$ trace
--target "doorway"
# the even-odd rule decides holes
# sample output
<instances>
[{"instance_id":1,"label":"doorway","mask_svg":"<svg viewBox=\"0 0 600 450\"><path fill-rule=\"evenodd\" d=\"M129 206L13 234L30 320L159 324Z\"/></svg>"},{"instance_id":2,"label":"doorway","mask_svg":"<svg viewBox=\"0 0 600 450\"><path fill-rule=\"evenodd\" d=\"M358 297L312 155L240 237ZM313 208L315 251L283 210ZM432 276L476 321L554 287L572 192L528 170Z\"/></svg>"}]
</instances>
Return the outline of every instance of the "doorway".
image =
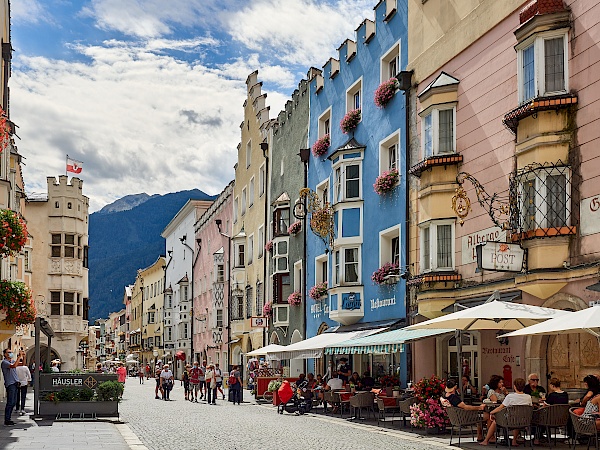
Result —
<instances>
[{"instance_id":1,"label":"doorway","mask_svg":"<svg viewBox=\"0 0 600 450\"><path fill-rule=\"evenodd\" d=\"M586 333L570 333L561 335L549 336L546 354L548 367L548 372L549 376L558 378L561 382L561 387L570 388L581 388L586 386L582 381L585 376L589 374L595 374L600 371L599 362L597 358L598 352L598 342L596 338L590 334Z\"/></svg>"},{"instance_id":2,"label":"doorway","mask_svg":"<svg viewBox=\"0 0 600 450\"><path fill-rule=\"evenodd\" d=\"M475 333L461 333L462 353L461 375L458 374L458 355L455 335L448 340L448 365L446 372L449 378L455 378L460 384L462 376L468 376L475 387L480 388L479 381L480 375L479 364L480 364L478 347L479 341L479 336Z\"/></svg>"}]
</instances>

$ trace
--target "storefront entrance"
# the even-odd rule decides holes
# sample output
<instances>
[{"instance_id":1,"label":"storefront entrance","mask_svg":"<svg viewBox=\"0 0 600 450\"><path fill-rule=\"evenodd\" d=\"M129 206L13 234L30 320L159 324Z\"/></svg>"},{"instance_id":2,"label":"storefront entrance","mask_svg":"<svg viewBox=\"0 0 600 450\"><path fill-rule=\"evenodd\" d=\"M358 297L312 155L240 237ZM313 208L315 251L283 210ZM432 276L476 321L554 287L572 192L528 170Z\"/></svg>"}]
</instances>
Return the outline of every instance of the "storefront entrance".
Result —
<instances>
[{"instance_id":1,"label":"storefront entrance","mask_svg":"<svg viewBox=\"0 0 600 450\"><path fill-rule=\"evenodd\" d=\"M584 387L582 381L585 376L589 374L596 374L600 371L598 357L598 342L596 338L588 333L572 333L562 335L550 336L548 340L547 354L548 374L552 377L557 377L561 382L561 387L570 388L575 388Z\"/></svg>"},{"instance_id":2,"label":"storefront entrance","mask_svg":"<svg viewBox=\"0 0 600 450\"><path fill-rule=\"evenodd\" d=\"M462 352L461 375L458 374L458 357L456 341L456 337L451 337L448 341L448 365L446 372L449 378L460 380L462 376L468 376L473 385L480 388L479 377L479 366L478 335L475 333L468 333L461 333Z\"/></svg>"}]
</instances>

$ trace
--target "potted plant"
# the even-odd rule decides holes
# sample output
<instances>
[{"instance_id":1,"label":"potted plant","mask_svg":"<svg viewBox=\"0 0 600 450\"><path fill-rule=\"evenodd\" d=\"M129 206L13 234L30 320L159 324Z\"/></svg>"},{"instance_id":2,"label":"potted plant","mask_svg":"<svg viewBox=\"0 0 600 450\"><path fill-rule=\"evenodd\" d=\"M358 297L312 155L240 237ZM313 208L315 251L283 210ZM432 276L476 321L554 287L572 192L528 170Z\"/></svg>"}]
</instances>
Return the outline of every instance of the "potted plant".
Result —
<instances>
[{"instance_id":1,"label":"potted plant","mask_svg":"<svg viewBox=\"0 0 600 450\"><path fill-rule=\"evenodd\" d=\"M5 256L17 255L21 251L27 240L28 234L25 222L16 212L8 209L2 209L0 212L0 255Z\"/></svg>"},{"instance_id":2,"label":"potted plant","mask_svg":"<svg viewBox=\"0 0 600 450\"><path fill-rule=\"evenodd\" d=\"M288 227L288 234L292 235L296 235L301 231L302 225L301 221L297 221L293 223Z\"/></svg>"},{"instance_id":3,"label":"potted plant","mask_svg":"<svg viewBox=\"0 0 600 450\"><path fill-rule=\"evenodd\" d=\"M353 109L348 112L343 118L340 122L340 127L343 133L346 134L353 132L358 125L361 119L361 109Z\"/></svg>"},{"instance_id":4,"label":"potted plant","mask_svg":"<svg viewBox=\"0 0 600 450\"><path fill-rule=\"evenodd\" d=\"M265 245L265 250L270 253L272 253L273 249L273 243L270 239Z\"/></svg>"},{"instance_id":5,"label":"potted plant","mask_svg":"<svg viewBox=\"0 0 600 450\"><path fill-rule=\"evenodd\" d=\"M417 427L423 428L427 428L428 432L436 433L444 429L450 423L446 412L439 400L444 394L445 386L444 381L434 375L429 378L423 378L413 386L416 403L411 408L411 424Z\"/></svg>"},{"instance_id":6,"label":"potted plant","mask_svg":"<svg viewBox=\"0 0 600 450\"><path fill-rule=\"evenodd\" d=\"M263 309L263 315L266 316L271 316L272 312L272 303L270 302L268 302L264 304Z\"/></svg>"},{"instance_id":7,"label":"potted plant","mask_svg":"<svg viewBox=\"0 0 600 450\"><path fill-rule=\"evenodd\" d=\"M396 78L392 78L388 80L383 82L382 82L376 90L374 96L374 101L375 105L379 108L384 108L393 98L399 87L399 83Z\"/></svg>"},{"instance_id":8,"label":"potted plant","mask_svg":"<svg viewBox=\"0 0 600 450\"><path fill-rule=\"evenodd\" d=\"M58 391L45 393L40 402L40 415L45 416L55 416L59 414L94 414L98 416L114 416L118 415L118 403L123 392L123 385L116 381L107 381L97 385L95 391L87 387L79 388L66 387Z\"/></svg>"},{"instance_id":9,"label":"potted plant","mask_svg":"<svg viewBox=\"0 0 600 450\"><path fill-rule=\"evenodd\" d=\"M400 378L389 375L384 375L379 378L379 381L382 388L385 392L387 397L388 395L390 398L393 394L393 387L399 384L399 379Z\"/></svg>"},{"instance_id":10,"label":"potted plant","mask_svg":"<svg viewBox=\"0 0 600 450\"><path fill-rule=\"evenodd\" d=\"M398 169L394 168L388 171L384 171L380 176L378 176L373 186L375 192L380 195L383 195L393 190L396 186L399 180L399 174Z\"/></svg>"},{"instance_id":11,"label":"potted plant","mask_svg":"<svg viewBox=\"0 0 600 450\"><path fill-rule=\"evenodd\" d=\"M318 301L322 300L323 298L327 296L328 289L327 282L321 282L323 283L318 283L311 288L309 292L309 295L313 300Z\"/></svg>"},{"instance_id":12,"label":"potted plant","mask_svg":"<svg viewBox=\"0 0 600 450\"><path fill-rule=\"evenodd\" d=\"M36 313L35 306L32 299L31 292L27 286L22 282L2 280L0 282L0 309L6 313L6 322L15 325L21 325L30 324L35 322Z\"/></svg>"},{"instance_id":13,"label":"potted plant","mask_svg":"<svg viewBox=\"0 0 600 450\"><path fill-rule=\"evenodd\" d=\"M293 293L289 295L287 300L290 305L294 306L298 306L301 304L302 300L302 296L300 291L294 291Z\"/></svg>"},{"instance_id":14,"label":"potted plant","mask_svg":"<svg viewBox=\"0 0 600 450\"><path fill-rule=\"evenodd\" d=\"M324 155L327 151L330 145L330 134L326 134L316 140L312 147L312 152L315 157L318 157Z\"/></svg>"},{"instance_id":15,"label":"potted plant","mask_svg":"<svg viewBox=\"0 0 600 450\"><path fill-rule=\"evenodd\" d=\"M394 284L398 281L399 275L399 265L396 263L385 263L384 265L373 273L371 278L374 283L379 285L388 284Z\"/></svg>"}]
</instances>

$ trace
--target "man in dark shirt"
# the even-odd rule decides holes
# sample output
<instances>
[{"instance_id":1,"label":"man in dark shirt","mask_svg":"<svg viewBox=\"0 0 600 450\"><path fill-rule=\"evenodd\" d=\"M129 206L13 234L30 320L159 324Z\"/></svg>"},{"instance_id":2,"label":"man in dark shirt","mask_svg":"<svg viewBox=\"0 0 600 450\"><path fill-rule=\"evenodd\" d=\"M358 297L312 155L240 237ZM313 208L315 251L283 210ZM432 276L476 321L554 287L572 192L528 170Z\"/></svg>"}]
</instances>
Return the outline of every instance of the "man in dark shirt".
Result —
<instances>
[{"instance_id":1,"label":"man in dark shirt","mask_svg":"<svg viewBox=\"0 0 600 450\"><path fill-rule=\"evenodd\" d=\"M16 404L17 399L18 387L20 384L17 374L16 367L22 363L22 358L18 361L13 360L13 352L9 349L5 349L3 353L4 359L2 360L1 367L7 394L4 424L7 426L14 425L14 423L11 419L12 411Z\"/></svg>"},{"instance_id":2,"label":"man in dark shirt","mask_svg":"<svg viewBox=\"0 0 600 450\"><path fill-rule=\"evenodd\" d=\"M458 407L465 410L479 410L483 411L485 408L485 403L478 406L468 405L464 403L459 394L457 394L457 384L452 380L448 380L446 384L445 392L444 396L440 399L441 405L447 407L449 406ZM483 431L481 425L482 424L478 424L477 429L478 440L481 441L483 440Z\"/></svg>"},{"instance_id":3,"label":"man in dark shirt","mask_svg":"<svg viewBox=\"0 0 600 450\"><path fill-rule=\"evenodd\" d=\"M538 374L533 373L528 376L528 383L525 387L523 392L533 397L540 398L540 394L547 392L543 387L538 384L540 380Z\"/></svg>"},{"instance_id":4,"label":"man in dark shirt","mask_svg":"<svg viewBox=\"0 0 600 450\"><path fill-rule=\"evenodd\" d=\"M347 383L349 378L351 375L351 370L349 365L347 364L348 360L347 358L343 357L344 358L340 358L340 363L338 367L338 377L345 383Z\"/></svg>"}]
</instances>

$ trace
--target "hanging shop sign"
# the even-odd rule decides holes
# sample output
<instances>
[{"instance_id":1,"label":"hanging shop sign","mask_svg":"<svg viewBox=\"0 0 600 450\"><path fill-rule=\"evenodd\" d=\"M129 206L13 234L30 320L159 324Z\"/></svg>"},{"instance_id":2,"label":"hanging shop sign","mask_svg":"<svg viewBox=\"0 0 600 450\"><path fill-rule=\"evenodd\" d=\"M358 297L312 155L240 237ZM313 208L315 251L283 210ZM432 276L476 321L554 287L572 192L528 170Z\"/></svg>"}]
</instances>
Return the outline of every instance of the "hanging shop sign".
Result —
<instances>
[{"instance_id":1,"label":"hanging shop sign","mask_svg":"<svg viewBox=\"0 0 600 450\"><path fill-rule=\"evenodd\" d=\"M251 317L251 327L266 328L268 327L268 322L266 317Z\"/></svg>"},{"instance_id":2,"label":"hanging shop sign","mask_svg":"<svg viewBox=\"0 0 600 450\"><path fill-rule=\"evenodd\" d=\"M580 232L582 236L590 235L600 233L600 196L595 196L593 197L589 197L582 200L580 206Z\"/></svg>"},{"instance_id":3,"label":"hanging shop sign","mask_svg":"<svg viewBox=\"0 0 600 450\"><path fill-rule=\"evenodd\" d=\"M351 293L342 293L342 308L340 309L347 310L354 310L361 309L362 304L361 303L360 293L349 292Z\"/></svg>"},{"instance_id":4,"label":"hanging shop sign","mask_svg":"<svg viewBox=\"0 0 600 450\"><path fill-rule=\"evenodd\" d=\"M525 252L518 244L505 243L501 242L487 242L476 247L478 269L497 271L519 272L522 271Z\"/></svg>"},{"instance_id":5,"label":"hanging shop sign","mask_svg":"<svg viewBox=\"0 0 600 450\"><path fill-rule=\"evenodd\" d=\"M477 262L476 247L479 245L489 241L506 241L506 231L505 231L498 227L491 227L480 231L472 233L461 238L462 264L469 264Z\"/></svg>"}]
</instances>

